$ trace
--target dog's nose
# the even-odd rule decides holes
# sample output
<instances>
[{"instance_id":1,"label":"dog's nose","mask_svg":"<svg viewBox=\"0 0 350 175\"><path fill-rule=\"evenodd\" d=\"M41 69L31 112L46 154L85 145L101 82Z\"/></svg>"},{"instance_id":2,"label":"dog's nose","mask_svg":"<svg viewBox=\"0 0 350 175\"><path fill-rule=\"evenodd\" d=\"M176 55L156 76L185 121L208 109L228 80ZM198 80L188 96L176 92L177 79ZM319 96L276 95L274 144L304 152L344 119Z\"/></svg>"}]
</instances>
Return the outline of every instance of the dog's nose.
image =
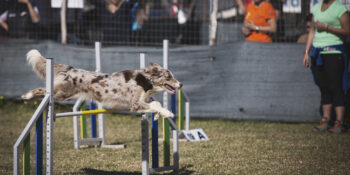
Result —
<instances>
[{"instance_id":1,"label":"dog's nose","mask_svg":"<svg viewBox=\"0 0 350 175\"><path fill-rule=\"evenodd\" d=\"M181 82L179 88L182 88L183 84Z\"/></svg>"}]
</instances>

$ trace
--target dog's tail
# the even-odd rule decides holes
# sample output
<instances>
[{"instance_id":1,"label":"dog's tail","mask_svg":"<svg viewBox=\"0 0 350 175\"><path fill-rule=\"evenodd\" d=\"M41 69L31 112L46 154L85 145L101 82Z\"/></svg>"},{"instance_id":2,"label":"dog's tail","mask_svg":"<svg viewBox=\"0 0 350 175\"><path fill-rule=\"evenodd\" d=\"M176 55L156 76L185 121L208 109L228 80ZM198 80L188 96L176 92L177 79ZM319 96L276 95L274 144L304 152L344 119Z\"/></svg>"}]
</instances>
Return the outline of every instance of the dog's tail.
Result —
<instances>
[{"instance_id":1,"label":"dog's tail","mask_svg":"<svg viewBox=\"0 0 350 175\"><path fill-rule=\"evenodd\" d=\"M42 56L38 50L35 49L31 50L26 54L28 63L32 65L34 71L43 79L45 79L46 73L46 59Z\"/></svg>"}]
</instances>

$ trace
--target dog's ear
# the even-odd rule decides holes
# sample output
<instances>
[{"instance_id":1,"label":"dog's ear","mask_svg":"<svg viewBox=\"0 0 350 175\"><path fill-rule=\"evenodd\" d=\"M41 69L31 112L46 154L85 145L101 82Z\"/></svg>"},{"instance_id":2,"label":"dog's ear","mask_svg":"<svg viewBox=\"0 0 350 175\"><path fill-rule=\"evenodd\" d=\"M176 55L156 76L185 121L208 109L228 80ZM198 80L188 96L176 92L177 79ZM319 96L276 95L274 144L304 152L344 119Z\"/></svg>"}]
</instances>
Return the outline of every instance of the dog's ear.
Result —
<instances>
[{"instance_id":1,"label":"dog's ear","mask_svg":"<svg viewBox=\"0 0 350 175\"><path fill-rule=\"evenodd\" d=\"M158 74L160 69L161 69L161 66L158 64L152 62L151 61L149 65L145 70L145 72L152 75L156 75Z\"/></svg>"}]
</instances>

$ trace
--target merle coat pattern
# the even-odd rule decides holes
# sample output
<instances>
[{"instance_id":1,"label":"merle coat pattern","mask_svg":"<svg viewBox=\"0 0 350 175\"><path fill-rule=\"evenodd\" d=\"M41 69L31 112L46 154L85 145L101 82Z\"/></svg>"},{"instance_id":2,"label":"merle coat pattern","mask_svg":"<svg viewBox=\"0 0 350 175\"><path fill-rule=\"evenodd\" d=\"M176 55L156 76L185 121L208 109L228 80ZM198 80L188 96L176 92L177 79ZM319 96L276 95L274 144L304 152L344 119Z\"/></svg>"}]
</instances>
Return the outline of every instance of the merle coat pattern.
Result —
<instances>
[{"instance_id":1,"label":"merle coat pattern","mask_svg":"<svg viewBox=\"0 0 350 175\"><path fill-rule=\"evenodd\" d=\"M181 88L182 84L174 78L173 74L168 70L162 68L159 64L151 63L147 68L139 70L128 70L120 72L116 72L111 74L99 73L75 68L71 66L59 64L54 64L54 99L61 101L69 100L73 99L92 100L106 107L111 108L127 110L140 113L152 112L156 113L157 120L160 114L164 117L172 117L175 115L163 107L158 101L148 102L151 96L157 92L166 90L170 93L175 93L174 88ZM32 50L27 53L27 62L32 65L34 71L43 79L45 79L46 73L46 59L36 50ZM44 97L46 92L44 88L36 88L22 95L22 99L27 100Z\"/></svg>"}]
</instances>

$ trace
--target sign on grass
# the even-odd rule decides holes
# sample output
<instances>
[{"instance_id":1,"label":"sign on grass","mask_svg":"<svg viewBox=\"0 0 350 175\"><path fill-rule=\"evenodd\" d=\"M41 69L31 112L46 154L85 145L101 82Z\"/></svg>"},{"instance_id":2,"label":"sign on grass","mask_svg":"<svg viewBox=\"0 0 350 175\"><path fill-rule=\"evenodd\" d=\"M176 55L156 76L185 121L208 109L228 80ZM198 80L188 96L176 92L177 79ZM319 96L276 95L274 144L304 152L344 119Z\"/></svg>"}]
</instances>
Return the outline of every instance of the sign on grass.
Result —
<instances>
[{"instance_id":1,"label":"sign on grass","mask_svg":"<svg viewBox=\"0 0 350 175\"><path fill-rule=\"evenodd\" d=\"M209 139L202 129L201 128L199 129L185 130L181 131L184 135L187 140L191 142L202 141L208 141Z\"/></svg>"}]
</instances>

